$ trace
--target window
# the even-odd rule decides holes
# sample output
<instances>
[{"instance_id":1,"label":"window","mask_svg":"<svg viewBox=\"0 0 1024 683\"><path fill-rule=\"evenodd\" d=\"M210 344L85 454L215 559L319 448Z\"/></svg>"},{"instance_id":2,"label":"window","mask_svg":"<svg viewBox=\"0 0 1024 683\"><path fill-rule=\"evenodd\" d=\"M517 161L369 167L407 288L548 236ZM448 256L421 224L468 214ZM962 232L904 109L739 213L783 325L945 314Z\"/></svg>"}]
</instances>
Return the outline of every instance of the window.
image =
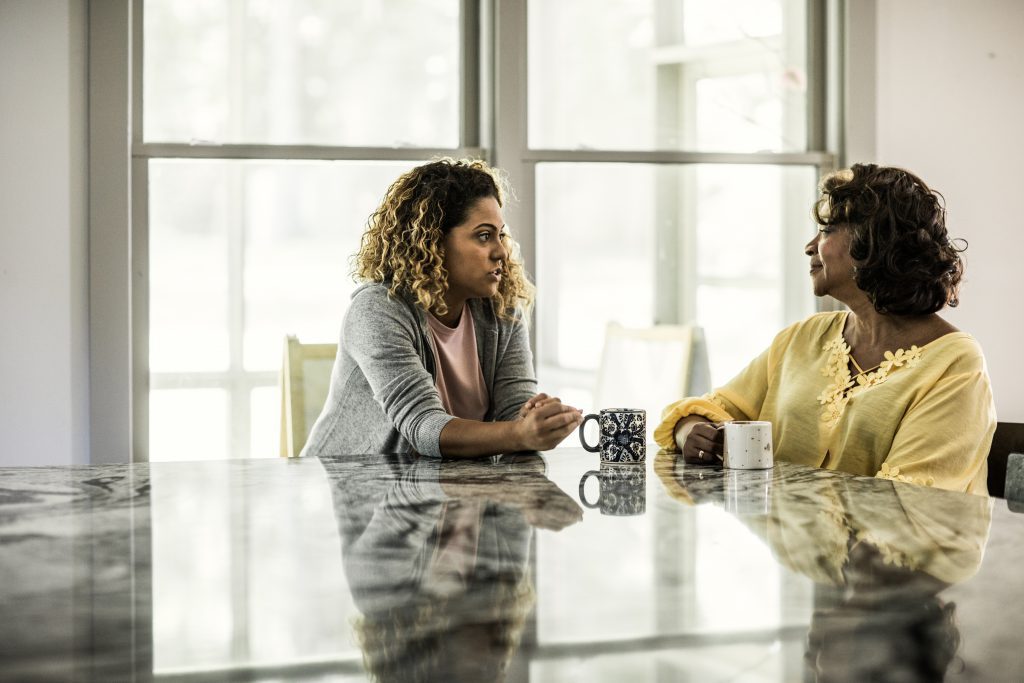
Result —
<instances>
[{"instance_id":1,"label":"window","mask_svg":"<svg viewBox=\"0 0 1024 683\"><path fill-rule=\"evenodd\" d=\"M272 457L277 455L278 373L286 333L310 342L336 342L342 313L355 284L348 276L350 255L357 250L363 225L390 181L414 162L205 159L151 159L149 163L150 315L150 460L192 460L235 456ZM182 424L208 424L202 439L178 427ZM216 403L223 421L212 423L209 402ZM173 399L186 391L193 399Z\"/></svg>"},{"instance_id":2,"label":"window","mask_svg":"<svg viewBox=\"0 0 1024 683\"><path fill-rule=\"evenodd\" d=\"M148 457L151 461L277 456L278 377L285 334L294 334L306 342L336 342L342 315L354 286L348 272L366 220L393 179L402 171L437 154L476 154L462 124L465 97L461 80L463 14L458 0L431 0L413 4L367 0L326 3L306 1L181 2L177 0L145 0L143 8L142 137L133 154L145 160L145 173L134 180L146 185L148 260Z\"/></svg>"},{"instance_id":3,"label":"window","mask_svg":"<svg viewBox=\"0 0 1024 683\"><path fill-rule=\"evenodd\" d=\"M145 0L144 135L146 142L238 143L457 148L459 144L459 0L420 0L413 6L398 1L362 0L325 3L312 0L219 2Z\"/></svg>"},{"instance_id":4,"label":"window","mask_svg":"<svg viewBox=\"0 0 1024 683\"><path fill-rule=\"evenodd\" d=\"M537 218L538 340L541 376L562 396L574 396L590 409L589 396L602 349L605 324L613 321L632 328L661 323L695 321L705 329L712 382L726 381L761 351L784 324L813 312L813 300L802 269L786 269L801 256L817 175L815 167L733 164L538 163L537 174ZM601 202L587 202L587 197L601 197Z\"/></svg>"},{"instance_id":5,"label":"window","mask_svg":"<svg viewBox=\"0 0 1024 683\"><path fill-rule=\"evenodd\" d=\"M528 136L519 154L534 181L536 265L538 288L537 352L541 385L592 410L592 394L605 326L610 322L640 327L656 324L695 323L703 328L709 353L711 384L725 382L768 345L779 328L814 311L814 301L801 269L793 267L810 232L809 213L819 175L832 158L810 144L809 104L825 94L808 90L808 39L807 3L794 0L615 0L596 12L583 0L530 0L528 8Z\"/></svg>"}]
</instances>

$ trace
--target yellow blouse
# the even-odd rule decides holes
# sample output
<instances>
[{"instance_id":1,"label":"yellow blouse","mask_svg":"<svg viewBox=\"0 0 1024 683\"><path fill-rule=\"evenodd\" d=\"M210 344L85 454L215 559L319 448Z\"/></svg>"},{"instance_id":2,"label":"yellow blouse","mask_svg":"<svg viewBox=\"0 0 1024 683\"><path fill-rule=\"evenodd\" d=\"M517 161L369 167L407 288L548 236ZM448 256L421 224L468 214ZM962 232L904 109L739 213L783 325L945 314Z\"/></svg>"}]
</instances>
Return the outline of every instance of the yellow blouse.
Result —
<instances>
[{"instance_id":1,"label":"yellow blouse","mask_svg":"<svg viewBox=\"0 0 1024 683\"><path fill-rule=\"evenodd\" d=\"M849 349L842 336L848 312L818 313L779 332L770 347L727 384L700 398L685 398L666 407L653 437L665 450L676 451L673 430L679 419L695 413L716 422L731 420L771 420L776 458L797 463L953 490L987 495L987 458L996 424L995 409L984 357L979 345L968 333L949 333L921 347L886 352L880 367L851 377Z\"/></svg>"}]
</instances>

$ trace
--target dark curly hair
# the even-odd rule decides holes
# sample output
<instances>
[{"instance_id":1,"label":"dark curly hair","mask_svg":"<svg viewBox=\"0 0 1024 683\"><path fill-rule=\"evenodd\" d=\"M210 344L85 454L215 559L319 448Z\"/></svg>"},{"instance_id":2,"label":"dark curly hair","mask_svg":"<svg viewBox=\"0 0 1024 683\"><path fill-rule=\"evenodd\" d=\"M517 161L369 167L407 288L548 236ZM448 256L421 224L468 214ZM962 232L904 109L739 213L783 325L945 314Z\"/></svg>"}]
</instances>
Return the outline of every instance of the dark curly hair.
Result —
<instances>
[{"instance_id":1,"label":"dark curly hair","mask_svg":"<svg viewBox=\"0 0 1024 683\"><path fill-rule=\"evenodd\" d=\"M856 261L855 280L858 287L865 292L878 312L896 315L920 315L934 313L947 305L956 307L964 266L960 255L966 248L966 241L949 239L946 227L943 195L930 189L920 178L903 169L869 164L855 164L849 169L835 172L821 181L821 196L814 208L814 218L822 226L847 226L851 232L851 257Z\"/></svg>"},{"instance_id":2,"label":"dark curly hair","mask_svg":"<svg viewBox=\"0 0 1024 683\"><path fill-rule=\"evenodd\" d=\"M449 231L464 221L472 206L481 199L491 197L503 206L507 183L499 171L478 160L442 158L409 170L393 182L377 210L371 215L358 252L353 259L355 276L363 281L388 282L391 293L408 292L423 308L443 314L448 312L443 298L448 288L448 274L443 265L443 239ZM527 311L533 303L534 288L525 275L515 242L509 237L502 237L509 254L497 294L490 299L499 318L514 319L517 309Z\"/></svg>"}]
</instances>

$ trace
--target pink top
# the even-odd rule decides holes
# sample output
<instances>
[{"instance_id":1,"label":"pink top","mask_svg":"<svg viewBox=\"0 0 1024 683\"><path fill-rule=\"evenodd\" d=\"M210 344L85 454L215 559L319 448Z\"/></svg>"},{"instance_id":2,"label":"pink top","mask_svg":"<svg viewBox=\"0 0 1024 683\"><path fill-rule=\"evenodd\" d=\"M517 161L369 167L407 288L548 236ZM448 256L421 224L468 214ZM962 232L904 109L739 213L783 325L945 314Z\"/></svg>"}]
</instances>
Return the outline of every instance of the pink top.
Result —
<instances>
[{"instance_id":1,"label":"pink top","mask_svg":"<svg viewBox=\"0 0 1024 683\"><path fill-rule=\"evenodd\" d=\"M426 316L433 343L437 369L436 386L443 406L448 413L459 418L482 421L489 407L489 395L482 372L478 355L473 316L465 305L456 328L448 328L431 314Z\"/></svg>"},{"instance_id":2,"label":"pink top","mask_svg":"<svg viewBox=\"0 0 1024 683\"><path fill-rule=\"evenodd\" d=\"M483 503L479 501L451 501L444 504L441 521L437 525L438 539L433 556L427 570L424 587L434 595L449 596L463 593L476 564L481 521L483 513Z\"/></svg>"}]
</instances>

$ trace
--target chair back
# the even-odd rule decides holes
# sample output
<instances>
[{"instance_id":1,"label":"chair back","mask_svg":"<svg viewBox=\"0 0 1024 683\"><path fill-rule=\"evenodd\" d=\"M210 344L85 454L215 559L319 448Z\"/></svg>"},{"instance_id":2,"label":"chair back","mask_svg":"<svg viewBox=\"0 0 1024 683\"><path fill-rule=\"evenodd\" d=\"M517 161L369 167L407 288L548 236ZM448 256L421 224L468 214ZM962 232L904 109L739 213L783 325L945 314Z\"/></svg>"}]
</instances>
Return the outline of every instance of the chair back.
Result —
<instances>
[{"instance_id":1,"label":"chair back","mask_svg":"<svg viewBox=\"0 0 1024 683\"><path fill-rule=\"evenodd\" d=\"M337 353L337 344L302 344L296 336L289 335L285 339L283 360L280 379L281 391L281 411L280 456L285 457L297 457L304 446L313 425L323 408L329 391L331 373Z\"/></svg>"},{"instance_id":2,"label":"chair back","mask_svg":"<svg viewBox=\"0 0 1024 683\"><path fill-rule=\"evenodd\" d=\"M1008 457L1005 487L1005 497L1010 504L1010 509L1019 512L1024 512L1024 452L1011 452Z\"/></svg>"},{"instance_id":3,"label":"chair back","mask_svg":"<svg viewBox=\"0 0 1024 683\"><path fill-rule=\"evenodd\" d=\"M1007 475L1010 453L1024 453L1024 423L998 422L987 461L988 465L988 477L987 482L990 495L1009 498L1011 493L1007 490ZM1020 497L1022 493L1018 493L1016 497Z\"/></svg>"},{"instance_id":4,"label":"chair back","mask_svg":"<svg viewBox=\"0 0 1024 683\"><path fill-rule=\"evenodd\" d=\"M612 321L606 328L605 341L597 377L594 409L619 407L624 408L644 408L647 412L647 429L649 440L665 406L683 397L705 393L709 388L709 367L703 333L701 327L690 325L660 325L632 330Z\"/></svg>"}]
</instances>

